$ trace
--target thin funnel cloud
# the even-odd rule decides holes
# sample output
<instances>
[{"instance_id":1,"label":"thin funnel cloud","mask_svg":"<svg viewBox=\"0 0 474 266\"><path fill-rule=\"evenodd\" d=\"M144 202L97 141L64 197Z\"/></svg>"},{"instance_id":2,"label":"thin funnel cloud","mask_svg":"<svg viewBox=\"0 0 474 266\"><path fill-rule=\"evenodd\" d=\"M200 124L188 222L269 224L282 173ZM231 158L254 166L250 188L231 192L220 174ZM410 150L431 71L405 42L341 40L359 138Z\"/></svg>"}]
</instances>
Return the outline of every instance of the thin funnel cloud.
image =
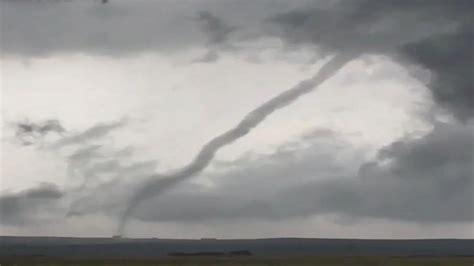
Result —
<instances>
[{"instance_id":1,"label":"thin funnel cloud","mask_svg":"<svg viewBox=\"0 0 474 266\"><path fill-rule=\"evenodd\" d=\"M159 196L175 185L192 177L199 173L209 165L218 150L227 145L248 134L251 130L257 126L269 115L275 111L288 105L300 97L315 90L318 86L331 77L347 63L355 57L355 54L347 53L341 53L330 59L312 78L302 81L295 86L285 91L264 103L249 113L233 128L214 138L204 145L194 159L188 165L169 174L157 174L150 176L140 189L136 191L127 205L119 224L118 233L122 234L126 225L133 213L140 203L153 197Z\"/></svg>"}]
</instances>

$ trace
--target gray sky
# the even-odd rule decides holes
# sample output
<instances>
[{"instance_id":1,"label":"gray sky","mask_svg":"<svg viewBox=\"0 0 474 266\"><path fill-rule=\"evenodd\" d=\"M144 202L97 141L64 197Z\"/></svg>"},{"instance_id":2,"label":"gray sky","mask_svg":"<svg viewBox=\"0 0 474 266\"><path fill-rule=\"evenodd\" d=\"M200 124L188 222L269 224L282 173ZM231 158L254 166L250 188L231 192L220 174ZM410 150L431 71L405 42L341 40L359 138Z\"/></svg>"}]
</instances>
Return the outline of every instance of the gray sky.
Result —
<instances>
[{"instance_id":1,"label":"gray sky","mask_svg":"<svg viewBox=\"0 0 474 266\"><path fill-rule=\"evenodd\" d=\"M281 236L387 238L474 237L474 158L473 48L472 0L397 1L393 0L305 1L236 0L222 1L135 1L111 0L106 5L96 1L5 1L1 2L1 60L2 156L0 187L0 233L11 235L109 236L115 233L121 216L132 198L150 178L169 174L190 162L205 143L233 127L249 112L278 94L311 77L334 55L351 53L357 56L314 91L272 114L247 135L220 150L207 168L156 197L145 198L135 209L125 229L126 236L147 237L277 237Z\"/></svg>"}]
</instances>

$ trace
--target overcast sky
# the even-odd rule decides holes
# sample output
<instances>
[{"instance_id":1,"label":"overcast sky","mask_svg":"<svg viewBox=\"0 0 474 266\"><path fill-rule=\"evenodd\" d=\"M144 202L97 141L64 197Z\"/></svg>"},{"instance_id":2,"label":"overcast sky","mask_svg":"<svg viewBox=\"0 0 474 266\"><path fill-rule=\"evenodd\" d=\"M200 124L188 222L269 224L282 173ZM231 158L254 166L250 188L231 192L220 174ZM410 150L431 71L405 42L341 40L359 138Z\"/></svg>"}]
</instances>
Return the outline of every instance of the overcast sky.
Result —
<instances>
[{"instance_id":1,"label":"overcast sky","mask_svg":"<svg viewBox=\"0 0 474 266\"><path fill-rule=\"evenodd\" d=\"M427 0L423 1L379 0L314 1L260 0L107 1L2 0L0 21L1 113L0 233L6 235L107 236L116 234L118 225L131 201L138 198L124 230L126 237L198 238L203 237L236 238L280 237L391 238L474 238L474 104L473 75L474 5L472 0ZM303 86L331 59L343 55L350 55L350 59L320 86L272 113L252 130L235 131L242 137L218 147L205 168L169 186L159 178L172 177L199 154L196 163L216 142L203 146L215 137L235 127L248 113L286 90Z\"/></svg>"}]
</instances>

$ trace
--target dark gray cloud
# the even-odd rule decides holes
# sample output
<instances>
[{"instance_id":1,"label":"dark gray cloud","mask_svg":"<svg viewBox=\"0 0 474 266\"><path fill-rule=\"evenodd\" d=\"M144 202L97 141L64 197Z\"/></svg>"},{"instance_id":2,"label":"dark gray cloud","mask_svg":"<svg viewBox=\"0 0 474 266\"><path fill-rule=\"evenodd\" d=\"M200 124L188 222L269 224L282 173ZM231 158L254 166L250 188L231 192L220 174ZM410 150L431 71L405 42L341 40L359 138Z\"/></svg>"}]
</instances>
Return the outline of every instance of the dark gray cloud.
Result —
<instances>
[{"instance_id":1,"label":"dark gray cloud","mask_svg":"<svg viewBox=\"0 0 474 266\"><path fill-rule=\"evenodd\" d=\"M110 132L123 126L128 122L125 118L120 120L108 123L102 123L95 125L88 129L82 132L71 135L63 138L59 140L55 143L53 145L54 148L58 148L71 145L80 144L84 144L93 140L101 138L105 136L110 133Z\"/></svg>"},{"instance_id":2,"label":"dark gray cloud","mask_svg":"<svg viewBox=\"0 0 474 266\"><path fill-rule=\"evenodd\" d=\"M439 104L452 112L454 115L462 120L466 120L474 115L474 77L473 73L474 65L474 28L473 23L461 26L453 33L431 36L419 42L412 43L407 45L402 48L402 52L410 61L430 70L433 75L428 85L435 100Z\"/></svg>"},{"instance_id":3,"label":"dark gray cloud","mask_svg":"<svg viewBox=\"0 0 474 266\"><path fill-rule=\"evenodd\" d=\"M39 223L52 218L59 208L58 201L62 198L64 194L56 185L49 183L43 183L35 187L15 193L6 193L0 197L0 223L11 225L23 225Z\"/></svg>"},{"instance_id":4,"label":"dark gray cloud","mask_svg":"<svg viewBox=\"0 0 474 266\"><path fill-rule=\"evenodd\" d=\"M172 52L177 49L184 49L188 47L204 43L205 38L202 33L196 30L192 17L196 9L184 2L179 3L167 1L119 1L102 4L98 1L1 1L2 55L46 56L59 53L86 53L112 55L120 55L150 51Z\"/></svg>"},{"instance_id":5,"label":"dark gray cloud","mask_svg":"<svg viewBox=\"0 0 474 266\"><path fill-rule=\"evenodd\" d=\"M58 120L50 119L52 120L47 120L40 122L31 122L29 121L12 123L15 129L15 135L18 140L24 145L30 145L35 143L43 138L50 133L54 133L60 135L61 135L66 131Z\"/></svg>"},{"instance_id":6,"label":"dark gray cloud","mask_svg":"<svg viewBox=\"0 0 474 266\"><path fill-rule=\"evenodd\" d=\"M219 52L223 51L236 50L232 43L230 39L230 35L238 28L230 25L220 18L208 11L202 11L197 13L197 21L206 35L207 37L207 47L208 51L204 55L192 61L195 63L209 63L216 62L219 58Z\"/></svg>"},{"instance_id":7,"label":"dark gray cloud","mask_svg":"<svg viewBox=\"0 0 474 266\"><path fill-rule=\"evenodd\" d=\"M278 36L291 45L315 45L323 51L330 53L348 51L358 51L368 53L380 53L389 55L399 59L405 63L410 62L421 66L431 71L433 78L428 86L436 102L449 110L459 118L464 120L474 115L474 97L472 87L474 83L472 72L474 59L473 54L473 27L474 6L471 0L462 0L444 1L440 0L428 1L406 1L386 0L378 1L363 0L359 1L342 1L338 4L321 8L311 8L294 10L271 17L268 21L277 27L276 31L268 30L266 34Z\"/></svg>"},{"instance_id":8,"label":"dark gray cloud","mask_svg":"<svg viewBox=\"0 0 474 266\"><path fill-rule=\"evenodd\" d=\"M0 40L2 56L16 56L39 57L70 53L122 56L145 52L170 53L191 48L207 48L219 46L229 46L228 37L241 30L253 29L260 19L265 16L303 5L305 0L288 1L284 0L247 1L244 5L240 0L222 1L211 0L191 1L138 1L116 0L103 5L98 1L8 1L4 0L0 2L2 40Z\"/></svg>"},{"instance_id":9,"label":"dark gray cloud","mask_svg":"<svg viewBox=\"0 0 474 266\"><path fill-rule=\"evenodd\" d=\"M300 45L315 45L329 52L337 52L351 50L373 53L388 52L410 42L417 41L435 34L447 32L466 22L466 17L472 15L472 7L469 0L441 1L407 1L385 0L380 1L366 0L355 0L351 1L340 1L324 7L319 7L316 3L303 9L297 9L281 13L266 20L276 27L275 32L268 28L267 34L275 34L291 44Z\"/></svg>"},{"instance_id":10,"label":"dark gray cloud","mask_svg":"<svg viewBox=\"0 0 474 266\"><path fill-rule=\"evenodd\" d=\"M473 58L472 40L474 8L471 0L434 0L408 1L390 0L312 1L261 1L243 4L239 1L200 1L195 3L187 2L154 1L132 2L119 0L104 5L97 1L84 2L78 1L2 1L2 29L1 49L4 56L13 55L41 56L58 53L83 53L119 55L148 51L165 52L199 47L210 49L207 53L194 61L202 63L216 61L221 52L242 51L237 42L243 40L253 40L260 37L278 37L290 46L299 45L314 46L327 53L346 51L387 54L402 61L417 64L431 71L433 77L429 86L435 100L462 120L474 114L472 89L473 79L471 73ZM240 36L232 36L238 32Z\"/></svg>"},{"instance_id":11,"label":"dark gray cloud","mask_svg":"<svg viewBox=\"0 0 474 266\"><path fill-rule=\"evenodd\" d=\"M360 164L355 157L345 160L341 159L345 150L350 148L334 137L323 137L318 141L307 147L290 145L290 149L278 151L271 155L240 163L234 169L213 178L217 185L213 188L197 187L173 191L159 200L149 202L137 211L137 218L149 221L191 222L196 223L212 220L239 219L256 219L279 220L317 215L334 214L349 220L370 217L415 222L433 223L452 222L474 222L474 171L473 166L474 158L473 125L439 124L423 138L408 138L395 142L383 149L375 160Z\"/></svg>"},{"instance_id":12,"label":"dark gray cloud","mask_svg":"<svg viewBox=\"0 0 474 266\"><path fill-rule=\"evenodd\" d=\"M203 29L208 37L208 45L212 45L210 46L221 44L227 42L231 33L237 28L226 23L221 19L208 11L202 11L198 13L197 21L201 24Z\"/></svg>"},{"instance_id":13,"label":"dark gray cloud","mask_svg":"<svg viewBox=\"0 0 474 266\"><path fill-rule=\"evenodd\" d=\"M413 139L403 139L392 144L381 151L377 161L365 164L361 168L359 175L360 181L359 187L354 190L360 199L358 206L348 206L353 215L357 213L369 215L373 217L382 217L429 222L458 221L467 221L472 222L474 218L473 198L474 172L472 165L474 161L474 144L472 134L474 126L468 125L437 123L432 131L424 137ZM340 187L348 189L354 186L349 183Z\"/></svg>"}]
</instances>

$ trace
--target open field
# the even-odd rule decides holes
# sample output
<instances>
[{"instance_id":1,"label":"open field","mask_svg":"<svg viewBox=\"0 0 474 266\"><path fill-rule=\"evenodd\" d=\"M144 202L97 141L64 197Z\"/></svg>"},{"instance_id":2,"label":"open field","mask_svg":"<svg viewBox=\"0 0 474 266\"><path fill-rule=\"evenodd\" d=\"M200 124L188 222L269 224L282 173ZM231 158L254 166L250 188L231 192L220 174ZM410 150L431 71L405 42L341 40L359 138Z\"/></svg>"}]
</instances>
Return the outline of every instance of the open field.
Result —
<instances>
[{"instance_id":1,"label":"open field","mask_svg":"<svg viewBox=\"0 0 474 266\"><path fill-rule=\"evenodd\" d=\"M0 266L14 265L19 266L124 266L128 265L137 266L165 265L176 266L305 266L323 265L324 266L349 265L372 266L422 265L431 266L474 266L474 239L378 240L344 239L315 239L289 238L267 239L209 239L197 240L175 239L87 238L27 237L0 237ZM241 255L235 255L237 251Z\"/></svg>"},{"instance_id":2,"label":"open field","mask_svg":"<svg viewBox=\"0 0 474 266\"><path fill-rule=\"evenodd\" d=\"M203 266L205 265L222 266L309 266L322 265L326 266L347 265L352 265L369 266L373 265L396 266L400 265L407 266L470 266L474 265L474 257L387 257L376 256L360 257L320 256L251 256L232 257L228 256L190 257L164 257L159 258L147 259L132 259L128 258L124 259L89 259L67 258L27 257L5 258L0 258L1 266L61 266L65 265L70 266L79 266L83 265L90 266L123 266L128 265L145 266L149 265L174 266Z\"/></svg>"},{"instance_id":3,"label":"open field","mask_svg":"<svg viewBox=\"0 0 474 266\"><path fill-rule=\"evenodd\" d=\"M138 239L124 238L120 239L102 238L66 238L44 237L0 237L0 258L19 256L23 257L40 256L58 258L117 258L121 257L130 258L146 258L165 257L171 253L228 253L234 251L248 251L255 256L322 256L345 257L353 256L368 257L474 257L474 239L438 239L404 240L372 240L350 239L316 239L288 238L266 239L207 239L203 240L169 239Z\"/></svg>"}]
</instances>

